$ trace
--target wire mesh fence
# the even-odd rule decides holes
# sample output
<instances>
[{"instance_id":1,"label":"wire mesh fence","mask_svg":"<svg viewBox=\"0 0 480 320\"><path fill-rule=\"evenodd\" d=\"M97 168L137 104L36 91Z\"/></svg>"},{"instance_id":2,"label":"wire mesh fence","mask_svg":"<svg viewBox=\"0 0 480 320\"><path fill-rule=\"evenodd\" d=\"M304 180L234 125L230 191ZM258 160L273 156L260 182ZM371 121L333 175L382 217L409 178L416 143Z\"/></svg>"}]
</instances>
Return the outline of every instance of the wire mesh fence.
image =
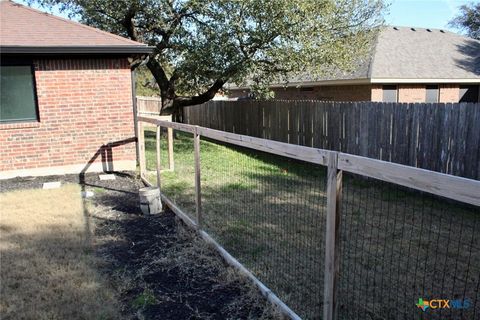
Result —
<instances>
[{"instance_id":1,"label":"wire mesh fence","mask_svg":"<svg viewBox=\"0 0 480 320\"><path fill-rule=\"evenodd\" d=\"M277 294L276 295L303 317L318 318L322 310L323 276L326 171L324 167L257 152L238 147L228 147L206 141L201 145L202 199L204 227L221 245L244 265L261 281Z\"/></svg>"},{"instance_id":2,"label":"wire mesh fence","mask_svg":"<svg viewBox=\"0 0 480 320\"><path fill-rule=\"evenodd\" d=\"M340 201L338 294L336 298L338 319L474 319L480 317L480 207L438 197L427 193L344 171ZM201 175L202 227L303 319L322 319L324 287L325 244L327 205L327 171L326 167L202 138L200 143ZM195 221L195 167L193 134L178 131L174 140L175 160L175 172L162 172L162 192ZM155 148L154 134L146 134L147 169L154 170ZM166 142L162 137L162 162L166 163ZM153 173L149 181L156 182Z\"/></svg>"},{"instance_id":3,"label":"wire mesh fence","mask_svg":"<svg viewBox=\"0 0 480 320\"><path fill-rule=\"evenodd\" d=\"M160 142L161 147L162 181L162 193L166 195L170 200L178 206L191 218L195 219L195 183L194 178L195 174L193 146L193 134L174 130L173 147L175 151L175 170L171 171L168 170L168 155L167 134L166 130L162 130ZM146 158L147 178L152 184L156 185L156 133L154 128L145 128L145 142Z\"/></svg>"},{"instance_id":4,"label":"wire mesh fence","mask_svg":"<svg viewBox=\"0 0 480 320\"><path fill-rule=\"evenodd\" d=\"M345 174L343 182L343 190L341 228L341 246L339 296L339 319L475 319L480 317L479 291L480 279L480 208L467 205L389 183L352 174ZM423 311L424 301L449 300L448 306L443 302L436 302Z\"/></svg>"}]
</instances>

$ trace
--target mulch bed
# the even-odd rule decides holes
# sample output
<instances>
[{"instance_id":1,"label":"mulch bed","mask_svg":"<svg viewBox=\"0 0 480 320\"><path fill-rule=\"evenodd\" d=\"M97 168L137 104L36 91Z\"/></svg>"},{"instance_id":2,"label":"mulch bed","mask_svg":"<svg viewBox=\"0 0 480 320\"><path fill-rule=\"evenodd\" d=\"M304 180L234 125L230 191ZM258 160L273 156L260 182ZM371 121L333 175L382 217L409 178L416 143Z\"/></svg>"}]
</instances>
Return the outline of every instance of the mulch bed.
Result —
<instances>
[{"instance_id":1,"label":"mulch bed","mask_svg":"<svg viewBox=\"0 0 480 320\"><path fill-rule=\"evenodd\" d=\"M55 176L36 178L18 178L1 181L0 186L1 193L17 189L40 188L44 182L57 181L64 183L81 183L83 191L92 191L94 195L83 200L93 232L92 241L95 253L99 258L98 268L111 280L112 286L117 290L123 313L126 319L274 319L279 317L270 305L249 282L225 264L219 255L192 232L169 210L154 216L143 216L139 210L138 191L143 185L132 172L128 173L116 173L116 179L100 181L97 174Z\"/></svg>"}]
</instances>

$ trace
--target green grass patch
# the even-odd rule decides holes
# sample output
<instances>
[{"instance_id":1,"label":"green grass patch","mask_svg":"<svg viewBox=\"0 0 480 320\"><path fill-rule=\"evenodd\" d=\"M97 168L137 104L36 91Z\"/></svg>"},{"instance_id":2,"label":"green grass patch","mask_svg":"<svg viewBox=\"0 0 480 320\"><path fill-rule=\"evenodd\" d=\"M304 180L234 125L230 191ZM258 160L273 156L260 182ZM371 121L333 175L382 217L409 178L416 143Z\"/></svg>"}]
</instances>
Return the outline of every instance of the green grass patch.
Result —
<instances>
[{"instance_id":1,"label":"green grass patch","mask_svg":"<svg viewBox=\"0 0 480 320\"><path fill-rule=\"evenodd\" d=\"M107 190L103 188L99 187L94 187L92 188L95 195L96 194L102 194L106 192Z\"/></svg>"},{"instance_id":2,"label":"green grass patch","mask_svg":"<svg viewBox=\"0 0 480 320\"><path fill-rule=\"evenodd\" d=\"M156 301L155 297L152 291L148 289L145 289L142 293L133 300L132 305L135 309L142 309L150 305L153 305Z\"/></svg>"},{"instance_id":3,"label":"green grass patch","mask_svg":"<svg viewBox=\"0 0 480 320\"><path fill-rule=\"evenodd\" d=\"M201 139L201 181L203 218L205 230L304 318L317 318L319 307L318 294L321 295L323 284L326 208L326 168L324 167L231 145L226 145ZM380 308L376 301L381 301L372 293L385 292L394 289L403 292L418 285L409 268L399 268L403 265L413 266L418 260L424 267L416 269L417 276L432 282L436 281L428 271L438 267L434 259L426 259L434 251L444 270L455 270L457 258L462 264L470 260L469 251L450 248L449 253L437 252L440 239L451 239L456 246L460 241L480 247L480 239L471 234L474 228L464 227L478 225L478 209L466 207L402 187L372 179L368 179L344 172L342 200L341 232L342 260L350 267L355 266L355 278L367 279L380 262L388 264L394 261L393 271L385 270L381 277L366 289L360 279L350 294L361 296L368 292L369 309ZM162 173L162 191L185 212L195 218L194 150L192 134L177 132L174 142L175 171ZM148 170L155 170L155 132L146 133L146 157ZM161 164L168 165L166 136L161 139ZM448 278L444 287L452 292L454 280ZM411 242L422 242L421 248L412 249ZM401 283L395 282L396 277L401 277ZM154 174L150 178L154 184L156 179ZM405 304L402 308L411 308Z\"/></svg>"}]
</instances>

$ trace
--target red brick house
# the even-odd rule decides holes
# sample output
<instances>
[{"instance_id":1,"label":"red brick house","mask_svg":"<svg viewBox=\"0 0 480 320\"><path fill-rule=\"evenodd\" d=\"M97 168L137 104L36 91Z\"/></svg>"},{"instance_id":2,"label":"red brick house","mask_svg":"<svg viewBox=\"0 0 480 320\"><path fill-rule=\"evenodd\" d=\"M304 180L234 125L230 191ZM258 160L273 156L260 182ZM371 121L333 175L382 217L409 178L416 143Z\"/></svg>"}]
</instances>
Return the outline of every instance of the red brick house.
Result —
<instances>
[{"instance_id":1,"label":"red brick house","mask_svg":"<svg viewBox=\"0 0 480 320\"><path fill-rule=\"evenodd\" d=\"M76 173L90 171L135 170L136 162L132 79L129 58L138 58L149 53L151 49L145 45L93 28L48 14L8 1L1 1L0 6L1 96L0 113L0 179L22 176L31 176Z\"/></svg>"},{"instance_id":2,"label":"red brick house","mask_svg":"<svg viewBox=\"0 0 480 320\"><path fill-rule=\"evenodd\" d=\"M355 71L351 73L332 72L323 78L316 79L308 75L292 78L287 84L281 83L271 85L276 99L307 99L337 101L374 101L397 102L476 102L480 101L479 87L480 83L480 41L443 30L433 29L398 27L385 27L378 35L369 55L365 59L358 61ZM248 97L249 89L231 85L228 94L228 98L241 98Z\"/></svg>"}]
</instances>

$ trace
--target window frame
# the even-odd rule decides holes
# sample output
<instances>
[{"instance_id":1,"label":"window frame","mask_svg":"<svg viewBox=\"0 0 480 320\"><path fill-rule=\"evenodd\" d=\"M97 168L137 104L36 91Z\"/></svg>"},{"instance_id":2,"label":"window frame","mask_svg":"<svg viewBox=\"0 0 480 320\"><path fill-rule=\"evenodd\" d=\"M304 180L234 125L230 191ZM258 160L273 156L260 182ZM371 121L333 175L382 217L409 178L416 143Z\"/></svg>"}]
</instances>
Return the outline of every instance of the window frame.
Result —
<instances>
[{"instance_id":1,"label":"window frame","mask_svg":"<svg viewBox=\"0 0 480 320\"><path fill-rule=\"evenodd\" d=\"M395 84L386 84L382 85L382 102L393 103L398 103L399 99L399 86ZM386 101L385 98L385 91L393 91L393 86L394 88L395 86L395 101ZM386 87L391 87L392 89L389 89L385 90Z\"/></svg>"},{"instance_id":2,"label":"window frame","mask_svg":"<svg viewBox=\"0 0 480 320\"><path fill-rule=\"evenodd\" d=\"M435 84L429 84L425 85L425 102L428 103L439 103L440 99L440 86ZM430 90L434 90L434 86L435 87L436 93L436 101L428 101L428 91Z\"/></svg>"},{"instance_id":3,"label":"window frame","mask_svg":"<svg viewBox=\"0 0 480 320\"><path fill-rule=\"evenodd\" d=\"M23 67L21 66L26 66L30 67L30 71L32 76L33 94L33 98L35 113L35 117L26 119L14 119L2 120L0 117L0 124L24 123L40 122L40 116L38 103L37 86L35 71L35 67L34 63L32 59L12 59L2 58L0 63L0 67L7 66L15 67L16 66Z\"/></svg>"}]
</instances>

